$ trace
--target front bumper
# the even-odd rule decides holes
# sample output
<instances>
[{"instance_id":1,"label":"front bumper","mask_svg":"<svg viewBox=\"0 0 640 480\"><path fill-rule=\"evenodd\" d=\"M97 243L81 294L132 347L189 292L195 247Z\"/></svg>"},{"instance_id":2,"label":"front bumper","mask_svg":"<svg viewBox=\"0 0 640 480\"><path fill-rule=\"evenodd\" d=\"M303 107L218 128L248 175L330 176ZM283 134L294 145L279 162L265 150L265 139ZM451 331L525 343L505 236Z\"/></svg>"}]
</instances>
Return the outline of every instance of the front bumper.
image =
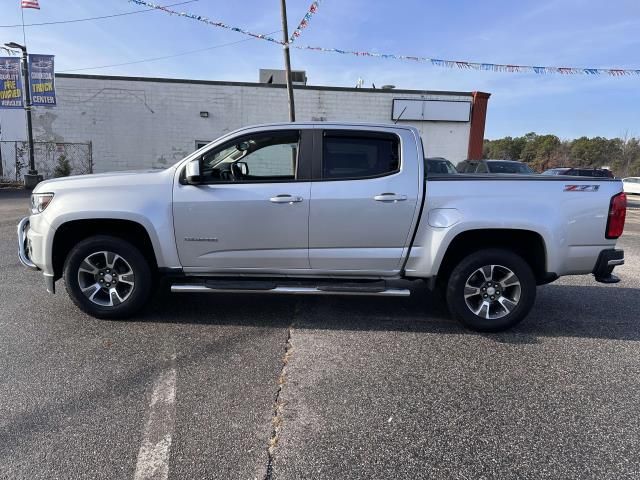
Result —
<instances>
[{"instance_id":1,"label":"front bumper","mask_svg":"<svg viewBox=\"0 0 640 480\"><path fill-rule=\"evenodd\" d=\"M20 262L26 267L35 270L40 270L31 260L29 256L29 246L27 242L27 237L26 233L29 226L29 217L24 217L19 223L17 228L18 242L18 254Z\"/></svg>"},{"instance_id":2,"label":"front bumper","mask_svg":"<svg viewBox=\"0 0 640 480\"><path fill-rule=\"evenodd\" d=\"M27 235L30 221L29 217L24 217L19 223L17 228L18 244L18 256L21 263L26 267L32 270L41 270L31 259L31 251L32 253L31 243ZM55 293L55 285L54 276L45 272L44 276L46 284L46 288L49 293Z\"/></svg>"},{"instance_id":3,"label":"front bumper","mask_svg":"<svg viewBox=\"0 0 640 480\"><path fill-rule=\"evenodd\" d=\"M621 280L612 273L615 267L624 264L624 251L619 249L608 249L600 252L593 273L597 282L604 283L617 283Z\"/></svg>"}]
</instances>

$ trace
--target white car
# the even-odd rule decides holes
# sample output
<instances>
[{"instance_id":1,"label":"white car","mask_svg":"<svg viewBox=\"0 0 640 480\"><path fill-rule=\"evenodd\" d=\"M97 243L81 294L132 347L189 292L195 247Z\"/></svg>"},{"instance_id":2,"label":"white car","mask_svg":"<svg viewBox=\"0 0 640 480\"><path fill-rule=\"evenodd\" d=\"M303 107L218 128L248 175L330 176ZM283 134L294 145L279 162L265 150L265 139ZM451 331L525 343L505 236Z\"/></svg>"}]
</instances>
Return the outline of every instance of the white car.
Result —
<instances>
[{"instance_id":1,"label":"white car","mask_svg":"<svg viewBox=\"0 0 640 480\"><path fill-rule=\"evenodd\" d=\"M623 187L625 193L634 194L640 194L640 177L628 177L623 179Z\"/></svg>"}]
</instances>

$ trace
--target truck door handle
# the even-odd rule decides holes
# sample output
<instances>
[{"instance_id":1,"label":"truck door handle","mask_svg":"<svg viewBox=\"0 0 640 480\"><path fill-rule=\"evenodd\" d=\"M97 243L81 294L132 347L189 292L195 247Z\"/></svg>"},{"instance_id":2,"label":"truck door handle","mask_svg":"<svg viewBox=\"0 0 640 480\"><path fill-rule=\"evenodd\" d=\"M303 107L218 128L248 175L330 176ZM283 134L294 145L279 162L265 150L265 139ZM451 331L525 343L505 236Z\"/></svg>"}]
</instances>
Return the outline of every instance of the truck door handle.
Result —
<instances>
[{"instance_id":1,"label":"truck door handle","mask_svg":"<svg viewBox=\"0 0 640 480\"><path fill-rule=\"evenodd\" d=\"M383 193L375 196L373 197L375 201L386 202L395 202L408 200L406 195L398 195L394 193L386 192L388 193Z\"/></svg>"},{"instance_id":2,"label":"truck door handle","mask_svg":"<svg viewBox=\"0 0 640 480\"><path fill-rule=\"evenodd\" d=\"M292 196L288 194L281 194L270 198L270 202L275 203L286 203L291 204L304 201L303 200L303 198L298 196Z\"/></svg>"}]
</instances>

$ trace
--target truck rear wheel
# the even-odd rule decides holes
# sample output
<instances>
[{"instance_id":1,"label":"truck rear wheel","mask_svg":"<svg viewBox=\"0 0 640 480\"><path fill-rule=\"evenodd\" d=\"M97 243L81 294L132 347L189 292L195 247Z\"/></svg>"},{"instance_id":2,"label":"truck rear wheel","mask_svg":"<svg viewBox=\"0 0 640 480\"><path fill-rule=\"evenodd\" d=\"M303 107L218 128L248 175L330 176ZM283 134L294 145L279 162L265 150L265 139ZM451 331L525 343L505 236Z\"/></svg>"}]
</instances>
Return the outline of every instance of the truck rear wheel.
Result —
<instances>
[{"instance_id":1,"label":"truck rear wheel","mask_svg":"<svg viewBox=\"0 0 640 480\"><path fill-rule=\"evenodd\" d=\"M519 256L509 250L499 249L487 249L475 252L462 259L453 270L447 284L447 302L451 314L468 328L478 331L493 332L505 330L515 325L524 319L534 304L536 293L536 281L530 266Z\"/></svg>"},{"instance_id":2,"label":"truck rear wheel","mask_svg":"<svg viewBox=\"0 0 640 480\"><path fill-rule=\"evenodd\" d=\"M151 293L153 278L147 261L137 248L127 241L114 237L101 235L88 238L77 244L65 259L64 276L67 292L73 301L82 311L94 317L107 319L126 318L140 310L146 303Z\"/></svg>"}]
</instances>

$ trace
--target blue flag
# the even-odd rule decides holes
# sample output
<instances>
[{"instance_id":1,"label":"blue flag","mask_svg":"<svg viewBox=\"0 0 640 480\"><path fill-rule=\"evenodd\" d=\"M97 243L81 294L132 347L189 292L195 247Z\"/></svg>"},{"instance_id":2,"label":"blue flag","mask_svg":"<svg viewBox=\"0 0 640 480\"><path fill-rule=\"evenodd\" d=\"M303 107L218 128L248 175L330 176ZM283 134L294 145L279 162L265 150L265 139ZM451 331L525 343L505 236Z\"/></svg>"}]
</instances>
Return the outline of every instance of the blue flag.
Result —
<instances>
[{"instance_id":1,"label":"blue flag","mask_svg":"<svg viewBox=\"0 0 640 480\"><path fill-rule=\"evenodd\" d=\"M54 55L49 55L29 54L29 64L30 88L32 105L37 106L56 106L54 66Z\"/></svg>"},{"instance_id":2,"label":"blue flag","mask_svg":"<svg viewBox=\"0 0 640 480\"><path fill-rule=\"evenodd\" d=\"M22 80L21 71L20 58L16 57L0 57L0 108L9 109L24 108L23 99Z\"/></svg>"}]
</instances>

